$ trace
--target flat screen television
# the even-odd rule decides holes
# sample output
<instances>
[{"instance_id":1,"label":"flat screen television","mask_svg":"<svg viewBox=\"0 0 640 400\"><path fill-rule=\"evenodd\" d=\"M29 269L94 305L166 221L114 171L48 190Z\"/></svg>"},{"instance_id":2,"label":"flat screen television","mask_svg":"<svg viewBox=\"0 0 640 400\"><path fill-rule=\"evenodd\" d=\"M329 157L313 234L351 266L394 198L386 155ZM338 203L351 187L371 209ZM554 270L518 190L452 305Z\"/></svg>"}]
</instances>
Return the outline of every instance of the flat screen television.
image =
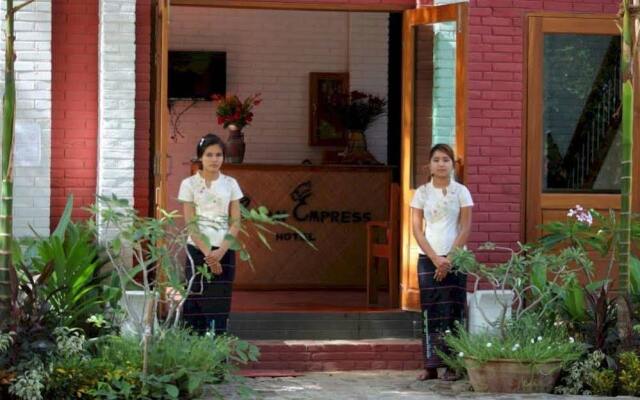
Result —
<instances>
[{"instance_id":1,"label":"flat screen television","mask_svg":"<svg viewBox=\"0 0 640 400\"><path fill-rule=\"evenodd\" d=\"M171 99L183 99L212 100L212 96L216 94L224 95L226 92L226 53L214 51L169 51L168 76L169 81L168 90L168 97Z\"/></svg>"}]
</instances>

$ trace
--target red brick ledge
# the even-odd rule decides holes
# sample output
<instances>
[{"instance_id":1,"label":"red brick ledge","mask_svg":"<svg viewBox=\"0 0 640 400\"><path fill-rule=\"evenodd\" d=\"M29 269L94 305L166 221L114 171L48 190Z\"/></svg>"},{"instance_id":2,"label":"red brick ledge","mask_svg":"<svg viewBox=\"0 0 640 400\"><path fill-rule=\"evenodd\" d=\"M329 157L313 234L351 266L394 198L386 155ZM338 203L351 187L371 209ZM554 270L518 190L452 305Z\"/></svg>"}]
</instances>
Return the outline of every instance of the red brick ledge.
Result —
<instances>
[{"instance_id":1,"label":"red brick ledge","mask_svg":"<svg viewBox=\"0 0 640 400\"><path fill-rule=\"evenodd\" d=\"M288 370L301 372L312 371L340 371L363 370L418 370L423 368L422 345L419 339L378 339L376 340L332 340L328 341L306 340L259 340L251 342L260 348L261 356L258 362L248 364L244 369L253 370Z\"/></svg>"}]
</instances>

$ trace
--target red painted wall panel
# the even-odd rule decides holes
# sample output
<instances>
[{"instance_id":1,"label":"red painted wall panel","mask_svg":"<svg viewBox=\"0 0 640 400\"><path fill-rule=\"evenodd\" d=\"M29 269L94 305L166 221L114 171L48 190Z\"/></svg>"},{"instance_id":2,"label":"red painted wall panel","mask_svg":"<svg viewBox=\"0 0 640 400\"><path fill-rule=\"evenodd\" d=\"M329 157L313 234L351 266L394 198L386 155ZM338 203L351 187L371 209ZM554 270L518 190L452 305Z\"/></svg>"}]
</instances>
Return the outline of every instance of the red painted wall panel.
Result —
<instances>
[{"instance_id":1,"label":"red painted wall panel","mask_svg":"<svg viewBox=\"0 0 640 400\"><path fill-rule=\"evenodd\" d=\"M151 107L150 103L151 75L152 4L151 0L138 0L136 7L136 87L135 110L135 140L134 205L141 215L149 215L151 207L149 195L151 174L150 156L151 150Z\"/></svg>"},{"instance_id":2,"label":"red painted wall panel","mask_svg":"<svg viewBox=\"0 0 640 400\"><path fill-rule=\"evenodd\" d=\"M53 75L52 90L52 149L51 172L51 226L54 227L60 217L68 195L74 194L76 207L73 217L87 217L86 212L81 211L80 207L87 206L94 202L97 171L96 167L98 111L98 0L55 0L52 10L52 66Z\"/></svg>"}]
</instances>

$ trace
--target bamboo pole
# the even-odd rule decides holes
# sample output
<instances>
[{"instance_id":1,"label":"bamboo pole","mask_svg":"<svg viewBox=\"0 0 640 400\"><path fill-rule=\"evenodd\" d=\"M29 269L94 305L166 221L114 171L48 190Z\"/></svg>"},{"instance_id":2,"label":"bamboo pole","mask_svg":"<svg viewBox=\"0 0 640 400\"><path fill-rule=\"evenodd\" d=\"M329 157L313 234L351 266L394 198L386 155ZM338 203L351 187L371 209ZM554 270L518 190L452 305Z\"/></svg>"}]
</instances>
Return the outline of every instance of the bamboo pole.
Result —
<instances>
[{"instance_id":1,"label":"bamboo pole","mask_svg":"<svg viewBox=\"0 0 640 400\"><path fill-rule=\"evenodd\" d=\"M14 17L13 0L6 0L5 35L6 39L5 60L5 91L3 99L2 163L1 167L0 200L0 321L8 321L10 312L11 300L11 275L12 261L11 257L12 223L13 185L12 160L15 120L15 100L16 96L14 62Z\"/></svg>"}]
</instances>

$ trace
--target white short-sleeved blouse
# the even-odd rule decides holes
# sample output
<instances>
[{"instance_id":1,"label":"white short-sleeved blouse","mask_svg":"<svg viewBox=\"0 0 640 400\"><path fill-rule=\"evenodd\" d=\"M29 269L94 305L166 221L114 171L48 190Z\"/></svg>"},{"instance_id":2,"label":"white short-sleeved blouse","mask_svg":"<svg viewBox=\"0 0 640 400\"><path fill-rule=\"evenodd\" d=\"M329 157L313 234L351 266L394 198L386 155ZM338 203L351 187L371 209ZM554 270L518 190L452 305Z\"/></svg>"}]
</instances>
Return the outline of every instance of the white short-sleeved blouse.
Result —
<instances>
[{"instance_id":1,"label":"white short-sleeved blouse","mask_svg":"<svg viewBox=\"0 0 640 400\"><path fill-rule=\"evenodd\" d=\"M228 218L229 220L229 202L241 199L243 195L239 185L235 179L221 173L216 180L211 182L208 189L204 179L199 172L181 181L178 197L178 201L193 203L195 206L195 213L199 217L198 226L201 233L207 237L211 245L219 247L224 240L225 236L229 229ZM193 245L194 243L190 236L188 242Z\"/></svg>"},{"instance_id":2,"label":"white short-sleeved blouse","mask_svg":"<svg viewBox=\"0 0 640 400\"><path fill-rule=\"evenodd\" d=\"M473 201L469 190L463 185L452 180L446 190L446 196L441 188L436 188L429 182L419 187L416 191L410 205L414 208L423 210L424 218L426 222L425 236L429 244L438 255L447 255L450 251L460 230L459 222L460 208L473 206ZM421 248L420 253L424 254Z\"/></svg>"}]
</instances>

